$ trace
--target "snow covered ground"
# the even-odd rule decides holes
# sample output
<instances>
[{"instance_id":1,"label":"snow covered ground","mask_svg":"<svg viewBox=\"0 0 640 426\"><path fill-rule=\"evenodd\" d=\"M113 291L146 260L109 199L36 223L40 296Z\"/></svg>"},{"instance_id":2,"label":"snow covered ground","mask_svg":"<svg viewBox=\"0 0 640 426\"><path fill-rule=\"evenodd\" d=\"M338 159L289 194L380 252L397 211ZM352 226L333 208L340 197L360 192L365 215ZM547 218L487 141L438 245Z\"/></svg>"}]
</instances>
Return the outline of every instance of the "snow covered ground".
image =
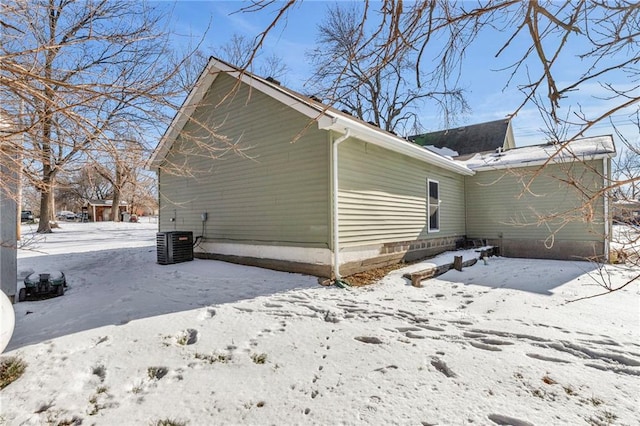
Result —
<instances>
[{"instance_id":1,"label":"snow covered ground","mask_svg":"<svg viewBox=\"0 0 640 426\"><path fill-rule=\"evenodd\" d=\"M29 364L23 376L0 392L0 425L45 424L149 425L171 420L176 424L424 424L459 425L640 424L640 294L637 284L605 297L567 303L571 300L599 292L600 271L590 263L498 258L424 282L423 288L412 288L402 275L407 269L394 271L377 284L361 288L321 287L315 278L205 260L162 266L155 263L155 224L65 223L54 234L32 240L30 250L19 251L19 270L24 276L30 269L57 268L66 273L70 287L63 297L17 304L15 333L3 358L16 355ZM606 266L605 276L620 284L638 272L625 267Z\"/></svg>"}]
</instances>

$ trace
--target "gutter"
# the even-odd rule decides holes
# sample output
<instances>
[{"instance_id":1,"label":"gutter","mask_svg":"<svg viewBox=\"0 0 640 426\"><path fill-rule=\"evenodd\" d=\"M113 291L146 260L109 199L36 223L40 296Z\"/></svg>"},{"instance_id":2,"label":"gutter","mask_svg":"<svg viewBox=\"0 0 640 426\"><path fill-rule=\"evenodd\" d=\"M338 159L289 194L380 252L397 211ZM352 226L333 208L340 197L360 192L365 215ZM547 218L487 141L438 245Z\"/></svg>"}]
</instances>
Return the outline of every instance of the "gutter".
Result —
<instances>
[{"instance_id":1,"label":"gutter","mask_svg":"<svg viewBox=\"0 0 640 426\"><path fill-rule=\"evenodd\" d=\"M318 122L318 129L331 130L344 133L350 130L350 136L359 138L364 142L379 146L388 150L399 153L463 175L473 175L476 173L465 165L434 153L422 147L398 137L384 132L378 129L374 129L361 122L338 116L334 116L332 122L325 124Z\"/></svg>"},{"instance_id":2,"label":"gutter","mask_svg":"<svg viewBox=\"0 0 640 426\"><path fill-rule=\"evenodd\" d=\"M573 157L566 157L554 159L551 163L548 158L544 159L530 161L526 162L498 163L493 165L489 164L483 164L478 166L468 165L467 167L475 172L485 171L500 170L516 168L540 166L548 164L565 164L570 162L581 161L581 162L588 161L592 161L601 159L605 160L616 155L612 152L608 152L606 153L587 155L579 158Z\"/></svg>"},{"instance_id":3,"label":"gutter","mask_svg":"<svg viewBox=\"0 0 640 426\"><path fill-rule=\"evenodd\" d=\"M333 229L333 252L334 256L333 263L334 280L339 281L341 277L339 267L339 228L338 183L338 145L347 139L351 136L351 129L347 127L345 133L337 139L333 141L332 148L332 186L333 192L332 196L333 200L333 219L332 223Z\"/></svg>"},{"instance_id":4,"label":"gutter","mask_svg":"<svg viewBox=\"0 0 640 426\"><path fill-rule=\"evenodd\" d=\"M609 214L610 216L609 205L609 191L605 191L603 195L604 221L604 252L605 258L603 263L610 263L610 221ZM610 184L610 180L608 162L608 158L603 158L603 172L604 188L608 188Z\"/></svg>"}]
</instances>

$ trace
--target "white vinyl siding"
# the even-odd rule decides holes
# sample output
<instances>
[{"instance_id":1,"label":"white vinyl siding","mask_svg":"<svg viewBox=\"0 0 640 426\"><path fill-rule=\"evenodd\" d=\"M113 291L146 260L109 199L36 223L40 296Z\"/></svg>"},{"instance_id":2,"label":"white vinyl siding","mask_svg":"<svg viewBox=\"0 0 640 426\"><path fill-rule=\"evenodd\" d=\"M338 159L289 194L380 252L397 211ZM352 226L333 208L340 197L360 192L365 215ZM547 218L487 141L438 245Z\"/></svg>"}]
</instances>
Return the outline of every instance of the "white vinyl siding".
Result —
<instances>
[{"instance_id":1,"label":"white vinyl siding","mask_svg":"<svg viewBox=\"0 0 640 426\"><path fill-rule=\"evenodd\" d=\"M243 84L236 88L236 80L222 73L216 79L169 152L163 168L159 171L160 205L160 231L166 231L175 229L193 231L195 235L205 234L207 242L214 242L280 245L320 248L329 248L329 173L328 132L319 130L308 118L275 100ZM227 144L214 140L209 133L211 129L229 139ZM208 220L202 224L201 215L208 212Z\"/></svg>"},{"instance_id":2,"label":"white vinyl siding","mask_svg":"<svg viewBox=\"0 0 640 426\"><path fill-rule=\"evenodd\" d=\"M551 164L544 167L524 167L504 170L482 171L466 179L467 223L467 235L471 238L509 238L521 240L544 240L552 244L554 240L583 240L601 241L604 233L604 205L602 197L596 196L603 186L603 169L602 160L583 162L573 162L565 164Z\"/></svg>"},{"instance_id":3,"label":"white vinyl siding","mask_svg":"<svg viewBox=\"0 0 640 426\"><path fill-rule=\"evenodd\" d=\"M465 235L464 177L453 172L403 156L380 147L351 138L339 145L339 192L340 242L342 247L352 247L375 244ZM439 182L440 198L441 202L439 210L439 233L430 234L428 230L427 197L427 178Z\"/></svg>"}]
</instances>

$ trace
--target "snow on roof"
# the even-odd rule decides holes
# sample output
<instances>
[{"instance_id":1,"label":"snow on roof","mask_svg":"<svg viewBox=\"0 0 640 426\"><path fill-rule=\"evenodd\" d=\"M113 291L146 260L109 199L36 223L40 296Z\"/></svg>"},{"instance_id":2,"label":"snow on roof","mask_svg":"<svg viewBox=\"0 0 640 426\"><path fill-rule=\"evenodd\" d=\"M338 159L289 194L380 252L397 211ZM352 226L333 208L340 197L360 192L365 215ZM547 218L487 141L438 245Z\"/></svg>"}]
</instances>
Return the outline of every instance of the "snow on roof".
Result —
<instances>
[{"instance_id":1,"label":"snow on roof","mask_svg":"<svg viewBox=\"0 0 640 426\"><path fill-rule=\"evenodd\" d=\"M635 200L619 199L621 200L617 200L613 201L614 206L615 205L623 208L640 209L640 200Z\"/></svg>"},{"instance_id":2,"label":"snow on roof","mask_svg":"<svg viewBox=\"0 0 640 426\"><path fill-rule=\"evenodd\" d=\"M470 169L478 171L516 167L539 166L548 161L555 163L592 160L615 156L616 152L614 143L611 135L600 136L578 139L567 143L536 145L489 153L480 153L462 162Z\"/></svg>"},{"instance_id":3,"label":"snow on roof","mask_svg":"<svg viewBox=\"0 0 640 426\"><path fill-rule=\"evenodd\" d=\"M460 154L458 152L449 148L445 147L439 147L432 145L424 145L423 148L445 157L452 158L452 157L456 157Z\"/></svg>"}]
</instances>

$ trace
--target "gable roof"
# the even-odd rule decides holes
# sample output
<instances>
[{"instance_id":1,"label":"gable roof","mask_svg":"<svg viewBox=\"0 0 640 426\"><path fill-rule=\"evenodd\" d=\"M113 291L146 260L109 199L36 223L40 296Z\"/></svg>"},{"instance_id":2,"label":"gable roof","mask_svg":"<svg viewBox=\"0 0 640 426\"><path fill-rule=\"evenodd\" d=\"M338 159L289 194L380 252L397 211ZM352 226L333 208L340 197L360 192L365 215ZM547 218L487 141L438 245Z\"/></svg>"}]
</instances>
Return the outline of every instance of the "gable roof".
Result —
<instances>
[{"instance_id":1,"label":"gable roof","mask_svg":"<svg viewBox=\"0 0 640 426\"><path fill-rule=\"evenodd\" d=\"M218 75L224 73L233 77L295 110L317 122L318 128L343 134L349 129L351 137L355 137L364 141L436 166L465 175L471 175L475 173L464 165L441 155L437 154L341 111L282 86L272 79L265 79L231 65L212 56L178 112L165 132L147 164L147 168L158 169L173 143L188 121L191 115L200 103Z\"/></svg>"},{"instance_id":2,"label":"gable roof","mask_svg":"<svg viewBox=\"0 0 640 426\"><path fill-rule=\"evenodd\" d=\"M538 145L516 148L501 152L479 153L462 162L471 169L477 171L504 169L518 167L540 166L548 162L552 164L563 163L575 161L587 161L614 157L617 152L611 135L600 136L577 139L567 143Z\"/></svg>"},{"instance_id":3,"label":"gable roof","mask_svg":"<svg viewBox=\"0 0 640 426\"><path fill-rule=\"evenodd\" d=\"M419 145L424 147L433 146L437 148L447 148L456 152L458 156L463 156L481 152L494 151L499 148L510 148L507 145L509 136L513 140L513 134L510 125L510 119L503 119L494 121L423 134L411 136L408 139Z\"/></svg>"}]
</instances>

